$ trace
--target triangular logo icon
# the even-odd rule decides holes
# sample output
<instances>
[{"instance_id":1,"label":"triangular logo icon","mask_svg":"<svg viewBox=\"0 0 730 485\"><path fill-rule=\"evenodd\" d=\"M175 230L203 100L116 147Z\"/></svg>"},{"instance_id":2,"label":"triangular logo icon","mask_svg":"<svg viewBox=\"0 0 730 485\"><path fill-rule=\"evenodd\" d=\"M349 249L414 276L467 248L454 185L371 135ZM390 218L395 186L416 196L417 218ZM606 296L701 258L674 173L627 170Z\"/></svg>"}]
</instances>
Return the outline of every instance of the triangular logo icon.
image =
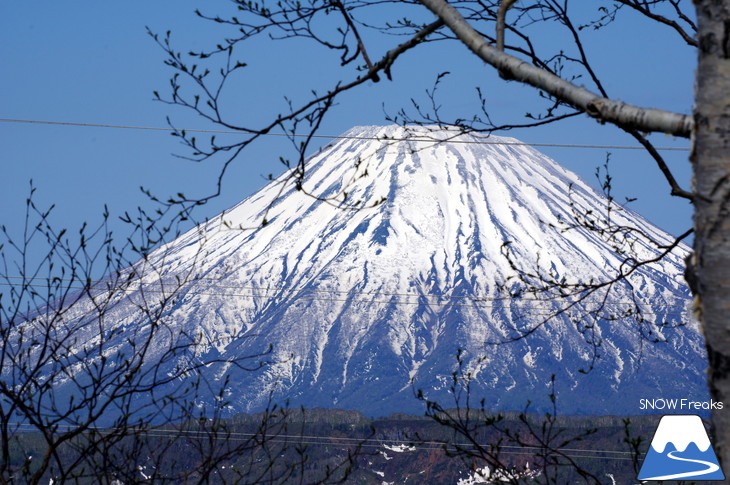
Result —
<instances>
[{"instance_id":1,"label":"triangular logo icon","mask_svg":"<svg viewBox=\"0 0 730 485\"><path fill-rule=\"evenodd\" d=\"M665 481L698 479L708 481L724 480L725 476L720 467L704 426L700 417L696 415L664 415L660 421L639 474L637 480L648 480Z\"/></svg>"}]
</instances>

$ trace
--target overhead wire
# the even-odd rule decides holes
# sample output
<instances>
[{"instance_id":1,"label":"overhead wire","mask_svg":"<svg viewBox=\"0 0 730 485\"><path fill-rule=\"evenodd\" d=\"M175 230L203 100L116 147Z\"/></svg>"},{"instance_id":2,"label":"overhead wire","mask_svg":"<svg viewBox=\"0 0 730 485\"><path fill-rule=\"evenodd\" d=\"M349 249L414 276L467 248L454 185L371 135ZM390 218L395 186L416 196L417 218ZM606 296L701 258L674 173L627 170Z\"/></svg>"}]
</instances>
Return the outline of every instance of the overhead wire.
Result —
<instances>
[{"instance_id":1,"label":"overhead wire","mask_svg":"<svg viewBox=\"0 0 730 485\"><path fill-rule=\"evenodd\" d=\"M450 308L469 308L518 311L523 309L510 305L500 305L478 304L479 299L471 298L474 302L468 303L438 302L428 301L401 301L370 299L334 298L307 296L308 290L299 290L299 295L281 295L229 293L189 290L180 292L180 296L211 296L216 297L254 299L260 298L271 301L276 300L282 302L316 302L361 303L391 305L399 306L408 305L423 305L431 307ZM638 304L627 302L613 302L593 303L599 307L593 311L600 311L605 307L616 307L620 305L632 305L640 307L641 315L678 316L685 316L689 313L684 305L660 305ZM168 294L173 290L133 287L115 287L110 290L129 294L139 292L150 294ZM515 298L509 301L528 304L541 303L552 303L556 300L540 300ZM530 316L549 316L554 314L556 310L542 312L528 311ZM642 308L654 309L663 308L681 308L686 309L681 311L646 311ZM583 306L593 302L583 302L578 311L589 312L592 310ZM87 286L65 286L64 289L72 289L85 290ZM0 286L16 286L11 283L0 281ZM351 293L361 297L367 293L353 292ZM413 295L409 297L421 299L426 297L419 295ZM452 297L441 297L448 299Z\"/></svg>"},{"instance_id":2,"label":"overhead wire","mask_svg":"<svg viewBox=\"0 0 730 485\"><path fill-rule=\"evenodd\" d=\"M469 448L475 448L480 447L486 449L499 448L500 453L511 454L533 454L546 449L540 446L458 442L454 443L447 443L431 440L406 440L365 437L361 438L354 438L330 435L283 434L273 434L264 441L270 443L285 444L293 441L297 444L322 445L341 445L348 446L353 445L372 448L384 448L395 453L414 451L410 449L394 450L387 447L403 447L430 450L443 449L444 444L454 447ZM559 448L552 451L558 451L572 457L603 459L631 460L632 452L600 449L572 448ZM159 428L140 432L139 435L157 437L209 437L208 431L185 430L179 430ZM222 431L213 434L219 438L235 441L247 441L262 435L253 433ZM31 432L36 430L36 426L20 423L9 423L10 426L21 432ZM115 431L122 428L95 428L94 431L99 432ZM598 454L614 455L605 457L597 457ZM577 456L573 453L585 453L589 455ZM73 426L65 426L69 431L74 430Z\"/></svg>"},{"instance_id":3,"label":"overhead wire","mask_svg":"<svg viewBox=\"0 0 730 485\"><path fill-rule=\"evenodd\" d=\"M590 144L544 143L497 141L489 141L487 136L483 141L471 140L444 140L444 143L461 144L520 146L555 148L573 148L619 150L645 150L645 147L638 145L612 145ZM168 127L128 125L105 123L74 122L45 120L38 120L7 118L0 118L0 122L23 124L50 125L62 126L103 128L133 130L160 131L169 131L174 128ZM433 138L420 137L402 138L365 136L359 135L294 134L278 133L260 133L261 136L284 137L304 137L335 140L340 139L398 142L415 142L419 141L430 142L436 142L441 141ZM194 133L227 134L241 134L241 132L233 130L221 130L190 128L176 128L176 130ZM662 146L653 148L662 151L679 151L686 152L691 150L687 147L678 147Z\"/></svg>"},{"instance_id":4,"label":"overhead wire","mask_svg":"<svg viewBox=\"0 0 730 485\"><path fill-rule=\"evenodd\" d=\"M378 291L364 291L298 287L269 287L242 284L238 285L209 285L208 288L220 289L245 290L264 292L260 294L235 294L219 292L195 292L191 294L199 294L207 296L243 296L248 297L297 299L299 297L285 296L279 296L283 292L288 292L289 294L300 293L328 294L366 296L390 296L410 298L437 298L453 300L469 300L476 302L516 301L530 303L549 303L556 300L553 298L543 299L512 296L451 295L442 293L417 293ZM109 280L89 280L55 277L27 277L8 275L0 275L0 279L14 279L29 282L38 280L47 282L52 281L65 281L73 284L77 283L83 286L65 286L62 288L81 289L92 289L88 285L101 285L109 282ZM645 304L632 301L608 301L599 303L603 306L617 306L621 305L638 306L652 308L686 308L689 303L665 304ZM222 280L223 277L218 278L198 277L187 281L184 285L176 284L178 290L186 285L203 281L213 282ZM152 290L146 289L145 291L159 292L164 291L165 283L161 279L146 285L160 285L161 290ZM0 281L1 286L15 286L15 284ZM391 299L381 303L395 303ZM412 304L420 304L423 302L408 302ZM481 307L493 307L495 306L477 305ZM140 289L139 283L134 290ZM269 293L278 293L271 297ZM345 301L340 299L330 301ZM329 302L331 299L322 299Z\"/></svg>"}]
</instances>

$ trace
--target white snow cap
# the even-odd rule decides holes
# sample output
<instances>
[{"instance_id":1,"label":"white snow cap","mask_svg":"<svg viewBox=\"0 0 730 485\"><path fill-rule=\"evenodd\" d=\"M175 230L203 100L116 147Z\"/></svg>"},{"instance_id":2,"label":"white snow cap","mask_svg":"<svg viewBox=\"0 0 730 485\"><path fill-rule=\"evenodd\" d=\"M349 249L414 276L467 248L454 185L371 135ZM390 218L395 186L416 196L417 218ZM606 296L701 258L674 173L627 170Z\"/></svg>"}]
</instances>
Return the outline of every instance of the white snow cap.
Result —
<instances>
[{"instance_id":1,"label":"white snow cap","mask_svg":"<svg viewBox=\"0 0 730 485\"><path fill-rule=\"evenodd\" d=\"M710 441L700 417L696 415L667 415L662 418L650 446L657 452L663 453L667 444L671 442L680 452L685 450L690 443L694 442L702 452L706 451L711 445Z\"/></svg>"}]
</instances>

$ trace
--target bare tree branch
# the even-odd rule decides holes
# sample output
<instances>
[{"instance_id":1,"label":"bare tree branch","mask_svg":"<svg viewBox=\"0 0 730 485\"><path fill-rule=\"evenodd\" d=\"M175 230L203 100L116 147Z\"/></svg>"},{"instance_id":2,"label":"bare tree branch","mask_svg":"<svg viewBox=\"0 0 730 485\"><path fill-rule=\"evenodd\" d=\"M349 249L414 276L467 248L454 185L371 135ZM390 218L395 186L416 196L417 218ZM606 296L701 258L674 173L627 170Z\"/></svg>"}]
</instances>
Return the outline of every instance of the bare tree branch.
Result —
<instances>
[{"instance_id":1,"label":"bare tree branch","mask_svg":"<svg viewBox=\"0 0 730 485\"><path fill-rule=\"evenodd\" d=\"M675 30L687 44L693 47L698 47L699 45L696 39L689 33L677 22L651 10L650 6L646 1L632 0L616 0L619 4L627 6L653 20L668 26ZM680 17L684 21L695 31L696 27L680 9L677 2L671 1L676 12Z\"/></svg>"},{"instance_id":2,"label":"bare tree branch","mask_svg":"<svg viewBox=\"0 0 730 485\"><path fill-rule=\"evenodd\" d=\"M643 108L605 98L501 51L487 42L463 17L456 9L443 0L421 0L421 2L443 21L468 48L484 61L514 79L540 89L582 111L603 123L608 122L623 128L649 132L661 132L687 138L691 135L694 122L691 116L650 108Z\"/></svg>"},{"instance_id":3,"label":"bare tree branch","mask_svg":"<svg viewBox=\"0 0 730 485\"><path fill-rule=\"evenodd\" d=\"M511 8L512 6L517 0L502 0L499 7L498 11L496 29L496 46L499 51L504 51L504 42L505 20L507 10Z\"/></svg>"}]
</instances>

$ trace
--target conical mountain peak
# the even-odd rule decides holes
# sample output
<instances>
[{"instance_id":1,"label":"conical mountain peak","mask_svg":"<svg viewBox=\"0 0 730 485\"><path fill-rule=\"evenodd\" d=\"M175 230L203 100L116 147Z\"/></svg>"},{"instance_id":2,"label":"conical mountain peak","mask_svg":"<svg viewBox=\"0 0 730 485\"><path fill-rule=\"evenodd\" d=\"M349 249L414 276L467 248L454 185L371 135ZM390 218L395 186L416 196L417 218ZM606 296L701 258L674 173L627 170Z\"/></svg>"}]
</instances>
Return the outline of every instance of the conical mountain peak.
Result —
<instances>
[{"instance_id":1,"label":"conical mountain peak","mask_svg":"<svg viewBox=\"0 0 730 485\"><path fill-rule=\"evenodd\" d=\"M563 300L510 299L503 286L515 273L514 262L572 281L606 280L627 257L594 231L561 228L577 211L601 213L607 202L579 178L539 152L510 138L460 133L450 129L391 127L354 127L307 160L303 186L309 196L282 177L213 220L160 250L164 276L194 267L198 278L182 291L171 319L181 327L206 334L209 344L200 354L251 355L273 346L273 364L256 373L231 369L231 405L238 411L252 411L266 404L269 392L294 404L357 409L372 415L421 410L412 390L420 387L430 398L447 399L457 350L461 349L472 378L472 389L495 409L523 409L529 399L537 410L550 404L546 384L554 373L562 413L636 413L640 396L704 396L704 344L695 325L681 325L689 295L681 277L685 249L635 271L628 280L612 286L604 317L589 331L579 325L581 313L591 311L585 305L562 312ZM661 243L672 238L629 210L612 214L616 224L636 226ZM643 302L645 321L610 319L630 301ZM649 328L669 341L660 348L641 342L640 329ZM508 344L492 345L531 325L540 328L528 338ZM656 249L640 239L631 247L638 259L658 254ZM118 315L132 328L136 317L131 309ZM588 377L579 373L597 357L598 361ZM506 259L502 249L508 240L512 262ZM205 259L193 257L204 247ZM545 315L557 315L545 323Z\"/></svg>"}]
</instances>

